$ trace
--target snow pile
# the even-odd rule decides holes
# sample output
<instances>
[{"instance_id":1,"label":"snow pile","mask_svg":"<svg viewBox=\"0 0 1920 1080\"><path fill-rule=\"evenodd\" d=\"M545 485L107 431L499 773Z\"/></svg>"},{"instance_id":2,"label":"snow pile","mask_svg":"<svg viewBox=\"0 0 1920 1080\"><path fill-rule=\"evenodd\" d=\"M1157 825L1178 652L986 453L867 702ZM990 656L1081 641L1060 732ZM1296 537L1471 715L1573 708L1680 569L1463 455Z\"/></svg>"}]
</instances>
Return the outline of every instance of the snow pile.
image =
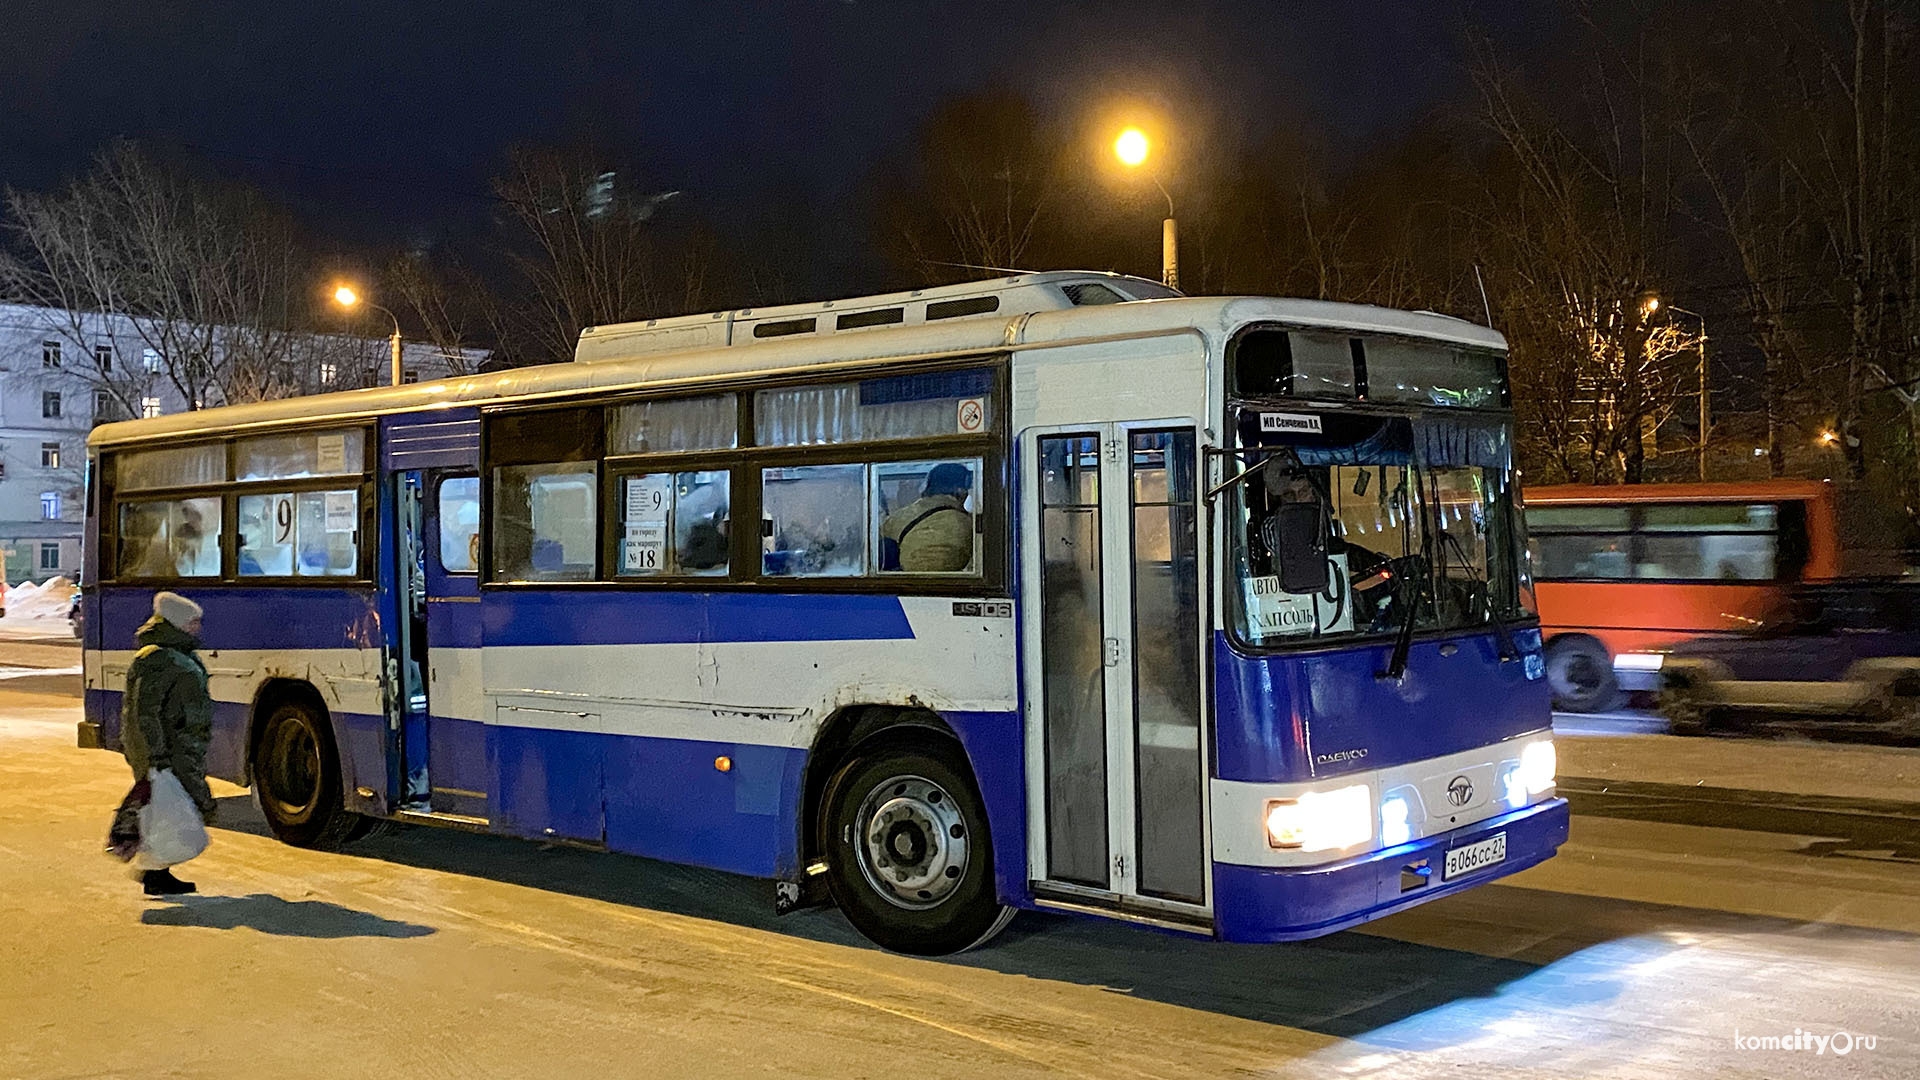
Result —
<instances>
[{"instance_id":1,"label":"snow pile","mask_svg":"<svg viewBox=\"0 0 1920 1080\"><path fill-rule=\"evenodd\" d=\"M29 580L9 589L3 599L8 620L21 619L66 618L71 602L72 582L64 576L56 576L37 586Z\"/></svg>"}]
</instances>

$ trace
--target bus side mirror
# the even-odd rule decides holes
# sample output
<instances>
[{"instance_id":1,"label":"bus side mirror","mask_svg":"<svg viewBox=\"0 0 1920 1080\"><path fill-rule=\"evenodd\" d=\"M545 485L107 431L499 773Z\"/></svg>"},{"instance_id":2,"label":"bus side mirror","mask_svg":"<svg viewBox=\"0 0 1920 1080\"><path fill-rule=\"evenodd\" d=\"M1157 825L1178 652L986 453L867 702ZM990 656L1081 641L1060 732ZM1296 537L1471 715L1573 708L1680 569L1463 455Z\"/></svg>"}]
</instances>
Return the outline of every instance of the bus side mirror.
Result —
<instances>
[{"instance_id":1,"label":"bus side mirror","mask_svg":"<svg viewBox=\"0 0 1920 1080\"><path fill-rule=\"evenodd\" d=\"M1329 584L1328 542L1321 509L1317 503L1284 503L1274 508L1275 532L1278 543L1273 555L1281 589L1288 594L1301 595L1323 593Z\"/></svg>"}]
</instances>

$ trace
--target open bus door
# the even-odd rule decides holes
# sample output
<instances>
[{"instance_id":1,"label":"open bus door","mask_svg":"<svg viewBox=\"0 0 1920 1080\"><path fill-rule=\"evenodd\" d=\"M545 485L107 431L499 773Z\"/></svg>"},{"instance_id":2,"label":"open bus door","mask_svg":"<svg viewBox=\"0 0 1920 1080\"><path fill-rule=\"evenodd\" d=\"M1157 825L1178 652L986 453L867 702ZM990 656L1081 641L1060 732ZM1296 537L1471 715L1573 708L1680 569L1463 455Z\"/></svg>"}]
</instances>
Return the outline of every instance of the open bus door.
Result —
<instances>
[{"instance_id":1,"label":"open bus door","mask_svg":"<svg viewBox=\"0 0 1920 1080\"><path fill-rule=\"evenodd\" d=\"M479 627L477 564L478 477L453 470L413 470L394 474L399 536L395 545L398 616L395 636L406 804L412 809L485 821L488 817L488 773L484 729L469 707L478 690L475 680Z\"/></svg>"},{"instance_id":2,"label":"open bus door","mask_svg":"<svg viewBox=\"0 0 1920 1080\"><path fill-rule=\"evenodd\" d=\"M476 411L467 416L395 417L386 421L386 479L393 508L391 543L386 551L394 605L389 669L397 744L399 803L402 814L430 814L457 824L482 826L490 819L491 771L480 705L479 648L481 638L477 548L480 484L477 474L479 424Z\"/></svg>"}]
</instances>

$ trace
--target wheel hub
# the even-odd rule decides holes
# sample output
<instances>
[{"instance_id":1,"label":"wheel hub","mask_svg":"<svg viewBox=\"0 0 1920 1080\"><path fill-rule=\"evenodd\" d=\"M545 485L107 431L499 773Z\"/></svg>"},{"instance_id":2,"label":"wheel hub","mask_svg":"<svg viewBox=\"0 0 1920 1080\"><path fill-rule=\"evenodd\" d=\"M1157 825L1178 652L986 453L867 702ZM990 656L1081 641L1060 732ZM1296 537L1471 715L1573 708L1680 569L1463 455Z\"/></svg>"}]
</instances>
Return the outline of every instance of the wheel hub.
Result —
<instances>
[{"instance_id":1,"label":"wheel hub","mask_svg":"<svg viewBox=\"0 0 1920 1080\"><path fill-rule=\"evenodd\" d=\"M274 766L263 779L265 792L278 806L283 816L297 819L309 812L318 800L321 770L318 743L312 731L296 721L283 720L272 733L267 760Z\"/></svg>"},{"instance_id":2,"label":"wheel hub","mask_svg":"<svg viewBox=\"0 0 1920 1080\"><path fill-rule=\"evenodd\" d=\"M951 896L965 875L969 853L968 835L961 812L952 797L937 785L918 776L900 776L876 785L864 801L857 817L860 842L855 845L862 874L879 895L897 906L918 911L936 906Z\"/></svg>"}]
</instances>

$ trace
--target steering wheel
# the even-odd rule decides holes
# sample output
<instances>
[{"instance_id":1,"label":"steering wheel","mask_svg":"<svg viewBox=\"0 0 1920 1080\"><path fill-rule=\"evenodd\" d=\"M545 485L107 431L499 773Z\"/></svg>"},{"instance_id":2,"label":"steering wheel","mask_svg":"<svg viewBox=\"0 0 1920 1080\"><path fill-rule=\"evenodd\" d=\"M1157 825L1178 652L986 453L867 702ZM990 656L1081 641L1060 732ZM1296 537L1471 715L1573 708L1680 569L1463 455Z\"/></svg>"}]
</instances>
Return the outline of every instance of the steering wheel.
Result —
<instances>
[{"instance_id":1,"label":"steering wheel","mask_svg":"<svg viewBox=\"0 0 1920 1080\"><path fill-rule=\"evenodd\" d=\"M1402 578L1415 577L1424 572L1425 560L1423 555L1415 553L1401 556L1385 557L1362 568L1350 568L1349 575L1351 586L1354 592L1366 593L1383 586L1391 584Z\"/></svg>"}]
</instances>

